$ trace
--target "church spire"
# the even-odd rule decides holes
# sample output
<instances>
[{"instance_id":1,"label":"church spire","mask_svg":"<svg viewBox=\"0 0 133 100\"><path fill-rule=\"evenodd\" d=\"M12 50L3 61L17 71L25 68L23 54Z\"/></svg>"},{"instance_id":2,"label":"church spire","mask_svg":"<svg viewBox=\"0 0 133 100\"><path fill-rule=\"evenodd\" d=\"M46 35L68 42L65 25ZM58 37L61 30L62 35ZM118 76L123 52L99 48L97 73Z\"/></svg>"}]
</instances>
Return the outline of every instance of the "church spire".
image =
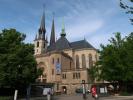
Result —
<instances>
[{"instance_id":1,"label":"church spire","mask_svg":"<svg viewBox=\"0 0 133 100\"><path fill-rule=\"evenodd\" d=\"M65 29L64 20L63 20L61 33L61 36L66 36Z\"/></svg>"},{"instance_id":2,"label":"church spire","mask_svg":"<svg viewBox=\"0 0 133 100\"><path fill-rule=\"evenodd\" d=\"M55 30L54 19L54 15L53 13L53 18L51 31L50 44L51 45L55 43Z\"/></svg>"},{"instance_id":3,"label":"church spire","mask_svg":"<svg viewBox=\"0 0 133 100\"><path fill-rule=\"evenodd\" d=\"M45 27L45 12L43 10L43 16L42 14L41 22L39 30L39 38L45 39L46 28Z\"/></svg>"}]
</instances>

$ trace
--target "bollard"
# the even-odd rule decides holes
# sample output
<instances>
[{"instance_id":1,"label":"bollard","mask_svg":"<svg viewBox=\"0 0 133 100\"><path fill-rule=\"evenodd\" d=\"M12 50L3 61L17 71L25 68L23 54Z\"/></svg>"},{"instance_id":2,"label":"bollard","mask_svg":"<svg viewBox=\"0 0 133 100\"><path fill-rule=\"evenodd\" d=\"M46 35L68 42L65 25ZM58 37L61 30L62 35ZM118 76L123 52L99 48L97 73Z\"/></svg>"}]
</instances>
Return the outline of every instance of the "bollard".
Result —
<instances>
[{"instance_id":1,"label":"bollard","mask_svg":"<svg viewBox=\"0 0 133 100\"><path fill-rule=\"evenodd\" d=\"M14 100L18 100L17 99L18 90L15 90L14 99Z\"/></svg>"},{"instance_id":2,"label":"bollard","mask_svg":"<svg viewBox=\"0 0 133 100\"><path fill-rule=\"evenodd\" d=\"M51 96L49 91L47 94L47 100L51 100Z\"/></svg>"}]
</instances>

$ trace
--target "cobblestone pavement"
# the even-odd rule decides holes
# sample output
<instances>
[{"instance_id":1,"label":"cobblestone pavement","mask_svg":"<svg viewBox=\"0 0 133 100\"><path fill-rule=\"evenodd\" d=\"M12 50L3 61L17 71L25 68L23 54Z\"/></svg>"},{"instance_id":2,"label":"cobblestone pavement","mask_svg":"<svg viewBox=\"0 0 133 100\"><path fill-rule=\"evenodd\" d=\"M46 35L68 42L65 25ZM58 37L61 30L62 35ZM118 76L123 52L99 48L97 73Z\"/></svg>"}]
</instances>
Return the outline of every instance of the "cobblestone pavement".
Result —
<instances>
[{"instance_id":1,"label":"cobblestone pavement","mask_svg":"<svg viewBox=\"0 0 133 100\"><path fill-rule=\"evenodd\" d=\"M75 95L64 95L54 96L52 100L83 100L85 99L83 99L82 94L77 94ZM125 96L127 97L120 96L116 96L118 97L114 96L116 97L112 96L108 96L110 97L101 97L97 100L133 100L133 96ZM47 98L45 97L38 97L34 98L29 99L31 100L47 100ZM85 100L94 100L95 99L90 96L92 95L87 95L87 98ZM26 100L24 99L19 99L22 100Z\"/></svg>"}]
</instances>

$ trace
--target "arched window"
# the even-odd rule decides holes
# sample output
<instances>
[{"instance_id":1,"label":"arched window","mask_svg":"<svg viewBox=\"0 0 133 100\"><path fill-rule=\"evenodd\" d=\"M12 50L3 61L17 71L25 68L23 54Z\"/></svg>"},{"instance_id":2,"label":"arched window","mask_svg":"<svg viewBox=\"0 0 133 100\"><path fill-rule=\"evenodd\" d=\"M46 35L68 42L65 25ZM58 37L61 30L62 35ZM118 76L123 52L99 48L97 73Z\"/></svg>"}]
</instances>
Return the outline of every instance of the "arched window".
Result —
<instances>
[{"instance_id":1,"label":"arched window","mask_svg":"<svg viewBox=\"0 0 133 100\"><path fill-rule=\"evenodd\" d=\"M52 58L52 64L54 64L54 58Z\"/></svg>"},{"instance_id":2,"label":"arched window","mask_svg":"<svg viewBox=\"0 0 133 100\"><path fill-rule=\"evenodd\" d=\"M57 59L57 63L61 62L60 61L58 57Z\"/></svg>"},{"instance_id":3,"label":"arched window","mask_svg":"<svg viewBox=\"0 0 133 100\"><path fill-rule=\"evenodd\" d=\"M86 68L86 59L84 54L82 54L82 68Z\"/></svg>"},{"instance_id":4,"label":"arched window","mask_svg":"<svg viewBox=\"0 0 133 100\"><path fill-rule=\"evenodd\" d=\"M93 66L92 55L93 54L89 54L89 67L91 68Z\"/></svg>"},{"instance_id":5,"label":"arched window","mask_svg":"<svg viewBox=\"0 0 133 100\"><path fill-rule=\"evenodd\" d=\"M79 57L80 56L76 55L76 69L79 69L79 65L80 67L79 62Z\"/></svg>"},{"instance_id":6,"label":"arched window","mask_svg":"<svg viewBox=\"0 0 133 100\"><path fill-rule=\"evenodd\" d=\"M37 47L39 47L39 42L37 42Z\"/></svg>"}]
</instances>

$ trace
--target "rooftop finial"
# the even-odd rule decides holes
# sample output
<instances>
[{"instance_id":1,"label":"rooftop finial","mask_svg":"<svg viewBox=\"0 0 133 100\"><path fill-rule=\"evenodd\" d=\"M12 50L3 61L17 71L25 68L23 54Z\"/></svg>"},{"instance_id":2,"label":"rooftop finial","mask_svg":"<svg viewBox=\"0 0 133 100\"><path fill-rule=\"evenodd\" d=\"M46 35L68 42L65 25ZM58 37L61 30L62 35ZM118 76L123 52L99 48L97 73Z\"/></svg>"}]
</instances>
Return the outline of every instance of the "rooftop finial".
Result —
<instances>
[{"instance_id":1,"label":"rooftop finial","mask_svg":"<svg viewBox=\"0 0 133 100\"><path fill-rule=\"evenodd\" d=\"M61 36L66 36L65 30L64 19L63 17L62 28Z\"/></svg>"}]
</instances>

